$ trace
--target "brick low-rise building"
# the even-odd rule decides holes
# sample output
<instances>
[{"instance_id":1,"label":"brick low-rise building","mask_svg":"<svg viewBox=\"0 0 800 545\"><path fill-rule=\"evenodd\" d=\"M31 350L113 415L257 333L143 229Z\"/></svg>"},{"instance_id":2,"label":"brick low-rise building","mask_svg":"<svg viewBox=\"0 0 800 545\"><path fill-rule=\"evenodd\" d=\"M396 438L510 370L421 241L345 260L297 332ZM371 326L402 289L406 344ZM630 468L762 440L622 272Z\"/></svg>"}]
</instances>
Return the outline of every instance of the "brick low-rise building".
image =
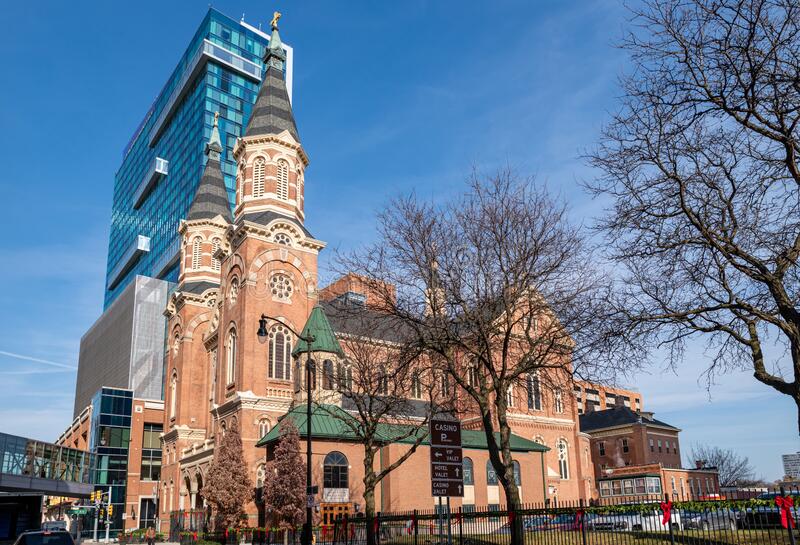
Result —
<instances>
[{"instance_id":1,"label":"brick low-rise building","mask_svg":"<svg viewBox=\"0 0 800 545\"><path fill-rule=\"evenodd\" d=\"M660 496L666 492L678 497L705 497L719 494L718 472L715 468L682 469L679 439L680 429L656 419L651 412L635 412L626 406L599 411L594 411L580 416L581 431L591 436L591 456L600 498L621 498L637 496Z\"/></svg>"}]
</instances>

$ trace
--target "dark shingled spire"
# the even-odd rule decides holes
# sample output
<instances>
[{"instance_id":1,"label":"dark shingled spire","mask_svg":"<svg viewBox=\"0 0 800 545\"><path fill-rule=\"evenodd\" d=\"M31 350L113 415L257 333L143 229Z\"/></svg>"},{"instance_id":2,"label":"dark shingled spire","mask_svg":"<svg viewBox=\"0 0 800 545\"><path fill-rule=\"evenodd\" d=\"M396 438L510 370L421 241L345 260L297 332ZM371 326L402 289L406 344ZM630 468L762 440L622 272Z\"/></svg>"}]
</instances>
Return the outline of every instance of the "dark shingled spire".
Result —
<instances>
[{"instance_id":1,"label":"dark shingled spire","mask_svg":"<svg viewBox=\"0 0 800 545\"><path fill-rule=\"evenodd\" d=\"M222 150L218 127L218 111L214 119L214 124L209 142L207 143L205 152L208 158L205 168L187 215L187 220L210 219L220 215L228 222L233 222L226 188L220 165L220 154Z\"/></svg>"},{"instance_id":2,"label":"dark shingled spire","mask_svg":"<svg viewBox=\"0 0 800 545\"><path fill-rule=\"evenodd\" d=\"M286 130L299 142L299 138L284 78L285 55L277 28L277 18L273 22L272 34L269 45L264 58L266 69L257 100L253 108L244 136L252 136L272 134L278 134Z\"/></svg>"}]
</instances>

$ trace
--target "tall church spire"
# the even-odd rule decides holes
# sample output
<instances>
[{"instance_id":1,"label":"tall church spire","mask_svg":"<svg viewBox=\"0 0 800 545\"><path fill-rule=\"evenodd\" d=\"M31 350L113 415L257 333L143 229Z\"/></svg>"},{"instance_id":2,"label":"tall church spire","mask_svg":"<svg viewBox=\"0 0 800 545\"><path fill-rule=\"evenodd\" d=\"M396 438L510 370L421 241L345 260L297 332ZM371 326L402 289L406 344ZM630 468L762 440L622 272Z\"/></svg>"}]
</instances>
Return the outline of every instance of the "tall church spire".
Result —
<instances>
[{"instance_id":1,"label":"tall church spire","mask_svg":"<svg viewBox=\"0 0 800 545\"><path fill-rule=\"evenodd\" d=\"M228 222L232 222L232 216L226 188L220 165L220 156L222 149L218 126L219 113L217 111L214 116L214 123L209 141L206 145L205 152L208 158L205 168L187 215L186 220L211 219L219 215Z\"/></svg>"},{"instance_id":2,"label":"tall church spire","mask_svg":"<svg viewBox=\"0 0 800 545\"><path fill-rule=\"evenodd\" d=\"M270 134L278 134L287 130L298 143L299 138L285 82L284 74L286 59L286 54L282 46L277 23L281 13L276 12L272 22L272 32L269 45L264 57L264 62L266 69L258 97L251 114L244 136L256 136Z\"/></svg>"}]
</instances>

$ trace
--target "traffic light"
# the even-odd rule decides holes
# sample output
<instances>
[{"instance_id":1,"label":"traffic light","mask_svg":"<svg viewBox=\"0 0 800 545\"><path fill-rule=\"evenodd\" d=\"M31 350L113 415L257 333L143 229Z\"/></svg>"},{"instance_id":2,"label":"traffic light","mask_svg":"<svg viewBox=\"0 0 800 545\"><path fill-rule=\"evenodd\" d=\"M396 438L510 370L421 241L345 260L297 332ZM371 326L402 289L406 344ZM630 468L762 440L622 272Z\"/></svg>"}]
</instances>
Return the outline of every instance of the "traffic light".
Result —
<instances>
[{"instance_id":1,"label":"traffic light","mask_svg":"<svg viewBox=\"0 0 800 545\"><path fill-rule=\"evenodd\" d=\"M110 504L108 506L108 516L109 518L113 518L113 506L114 505Z\"/></svg>"},{"instance_id":2,"label":"traffic light","mask_svg":"<svg viewBox=\"0 0 800 545\"><path fill-rule=\"evenodd\" d=\"M92 491L90 495L90 501L91 503L95 503L95 491Z\"/></svg>"},{"instance_id":3,"label":"traffic light","mask_svg":"<svg viewBox=\"0 0 800 545\"><path fill-rule=\"evenodd\" d=\"M105 510L101 508L98 511L98 518L101 519L105 518Z\"/></svg>"}]
</instances>

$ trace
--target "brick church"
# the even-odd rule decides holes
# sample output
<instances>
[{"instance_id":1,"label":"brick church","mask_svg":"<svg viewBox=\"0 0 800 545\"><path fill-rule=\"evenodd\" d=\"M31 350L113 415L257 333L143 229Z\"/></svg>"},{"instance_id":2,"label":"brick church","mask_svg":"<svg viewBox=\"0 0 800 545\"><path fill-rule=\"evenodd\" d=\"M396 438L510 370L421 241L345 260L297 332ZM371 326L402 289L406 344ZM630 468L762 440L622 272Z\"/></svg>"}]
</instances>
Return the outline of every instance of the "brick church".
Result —
<instances>
[{"instance_id":1,"label":"brick church","mask_svg":"<svg viewBox=\"0 0 800 545\"><path fill-rule=\"evenodd\" d=\"M329 360L340 367L348 362L336 339L346 334L344 321L334 312L337 304L362 304L367 295L357 277L350 274L325 287L319 286L318 255L326 246L305 227L305 173L309 163L296 126L283 75L284 55L276 27L265 58L266 72L247 129L232 149L237 165L235 208L232 215L220 166L221 143L216 123L206 149L207 163L188 215L180 227L182 245L179 283L166 308L168 331L159 504L161 527L165 531L170 511L204 508L203 483L214 454L215 441L234 426L241 434L247 466L256 487L263 483L266 448L276 439L282 416L296 417L295 408L305 400L299 387L297 355L303 351L293 331L301 331L312 318L333 332L330 340L315 347L317 361ZM536 384L518 393L509 418L512 426L514 458L519 464L519 482L523 503L541 502L546 499L574 500L593 497L594 481L588 436L579 431L577 407L573 397ZM321 517L362 509L362 446L348 437L317 433L315 422L312 472L319 491ZM428 483L428 447L424 445L380 484L376 500L380 512L435 507ZM502 491L490 466L483 431L473 429L464 435L465 481L464 498L454 498L455 508L505 504ZM382 449L380 464L389 464L409 446L389 443ZM248 507L252 526L260 523L263 516L256 501ZM262 314L280 319L268 321L266 335L257 335ZM320 373L315 376L317 391L334 388Z\"/></svg>"}]
</instances>

